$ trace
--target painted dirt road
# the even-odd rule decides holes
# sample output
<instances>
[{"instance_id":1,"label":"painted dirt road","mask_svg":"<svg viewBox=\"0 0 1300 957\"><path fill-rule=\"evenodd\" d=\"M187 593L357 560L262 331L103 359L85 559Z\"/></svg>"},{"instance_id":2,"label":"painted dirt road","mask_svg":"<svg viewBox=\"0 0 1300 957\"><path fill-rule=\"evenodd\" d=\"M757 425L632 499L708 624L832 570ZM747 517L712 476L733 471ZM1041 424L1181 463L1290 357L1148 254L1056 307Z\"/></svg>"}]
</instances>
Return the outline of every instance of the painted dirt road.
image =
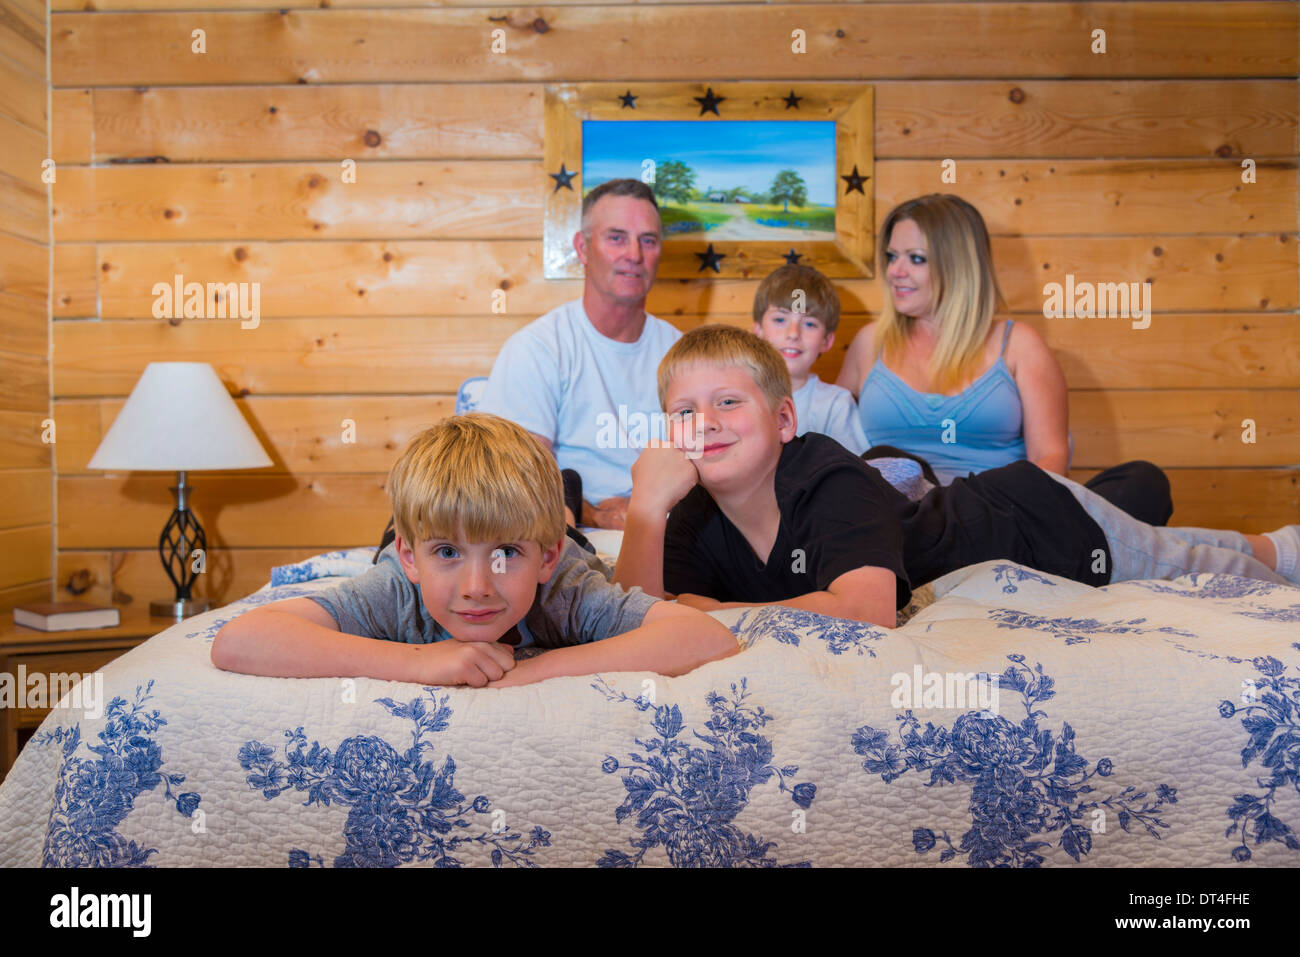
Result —
<instances>
[{"instance_id":1,"label":"painted dirt road","mask_svg":"<svg viewBox=\"0 0 1300 957\"><path fill-rule=\"evenodd\" d=\"M670 235L669 240L681 239L714 241L719 240L803 241L833 241L836 235L831 231L818 231L784 227L769 227L755 222L746 215L743 204L715 203L701 204L697 207L716 213L724 213L731 218L706 232L681 233Z\"/></svg>"}]
</instances>

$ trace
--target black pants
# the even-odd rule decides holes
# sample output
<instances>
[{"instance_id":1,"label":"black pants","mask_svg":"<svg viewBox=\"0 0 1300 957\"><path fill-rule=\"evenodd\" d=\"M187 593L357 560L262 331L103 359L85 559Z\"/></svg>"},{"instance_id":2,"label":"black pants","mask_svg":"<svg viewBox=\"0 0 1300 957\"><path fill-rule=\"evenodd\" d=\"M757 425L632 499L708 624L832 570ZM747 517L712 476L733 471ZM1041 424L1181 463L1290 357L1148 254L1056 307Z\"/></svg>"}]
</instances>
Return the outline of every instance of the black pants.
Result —
<instances>
[{"instance_id":1,"label":"black pants","mask_svg":"<svg viewBox=\"0 0 1300 957\"><path fill-rule=\"evenodd\" d=\"M1083 485L1137 519L1153 526L1166 526L1174 510L1168 478L1160 468L1145 460L1136 460L1121 464L1099 473Z\"/></svg>"},{"instance_id":2,"label":"black pants","mask_svg":"<svg viewBox=\"0 0 1300 957\"><path fill-rule=\"evenodd\" d=\"M1173 507L1169 480L1160 468L1145 460L1135 460L1118 465L1099 473L1083 485L1135 518L1153 526L1166 526L1173 512ZM891 446L882 445L874 447L863 453L862 458L866 460L885 457L910 459L919 463L926 479L936 486L940 484L929 465L923 458Z\"/></svg>"}]
</instances>

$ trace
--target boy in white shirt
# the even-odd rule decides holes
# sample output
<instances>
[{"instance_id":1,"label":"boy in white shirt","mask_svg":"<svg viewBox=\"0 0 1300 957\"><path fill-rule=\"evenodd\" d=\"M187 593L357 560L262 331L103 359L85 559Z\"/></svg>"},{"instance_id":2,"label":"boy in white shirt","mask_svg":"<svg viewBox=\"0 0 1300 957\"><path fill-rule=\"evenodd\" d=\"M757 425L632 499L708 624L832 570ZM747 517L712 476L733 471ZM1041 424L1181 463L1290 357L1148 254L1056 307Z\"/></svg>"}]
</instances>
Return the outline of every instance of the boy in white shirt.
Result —
<instances>
[{"instance_id":1,"label":"boy in white shirt","mask_svg":"<svg viewBox=\"0 0 1300 957\"><path fill-rule=\"evenodd\" d=\"M764 279L756 292L753 307L756 334L773 345L783 357L790 375L796 412L798 436L810 431L828 435L857 456L869 448L855 402L849 390L820 380L810 369L815 361L833 345L840 315L839 299L830 281L815 268L799 265L786 265L775 270Z\"/></svg>"}]
</instances>

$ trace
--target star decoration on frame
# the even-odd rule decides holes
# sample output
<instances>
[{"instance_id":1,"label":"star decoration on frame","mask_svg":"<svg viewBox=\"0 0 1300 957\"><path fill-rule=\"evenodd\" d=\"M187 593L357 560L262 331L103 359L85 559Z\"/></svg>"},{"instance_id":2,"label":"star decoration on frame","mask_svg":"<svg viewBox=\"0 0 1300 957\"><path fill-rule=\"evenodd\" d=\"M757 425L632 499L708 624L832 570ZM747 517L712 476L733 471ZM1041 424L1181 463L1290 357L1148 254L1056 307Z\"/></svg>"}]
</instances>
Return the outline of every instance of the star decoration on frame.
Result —
<instances>
[{"instance_id":1,"label":"star decoration on frame","mask_svg":"<svg viewBox=\"0 0 1300 957\"><path fill-rule=\"evenodd\" d=\"M799 109L798 103L803 97L796 96L796 95L792 89L788 96L784 98L786 105L786 109Z\"/></svg>"},{"instance_id":2,"label":"star decoration on frame","mask_svg":"<svg viewBox=\"0 0 1300 957\"><path fill-rule=\"evenodd\" d=\"M714 115L721 116L716 106L727 98L721 97L715 95L709 86L704 97L694 97L695 100L700 103L700 116L711 111Z\"/></svg>"},{"instance_id":3,"label":"star decoration on frame","mask_svg":"<svg viewBox=\"0 0 1300 957\"><path fill-rule=\"evenodd\" d=\"M638 97L631 95L630 89L619 97L623 108L635 109L635 101Z\"/></svg>"},{"instance_id":4,"label":"star decoration on frame","mask_svg":"<svg viewBox=\"0 0 1300 957\"><path fill-rule=\"evenodd\" d=\"M792 248L784 256L786 263L790 265L797 265L802 257L803 256Z\"/></svg>"},{"instance_id":5,"label":"star decoration on frame","mask_svg":"<svg viewBox=\"0 0 1300 957\"><path fill-rule=\"evenodd\" d=\"M864 176L859 173L857 165L855 164L851 173L847 175L841 175L840 178L846 180L846 186L845 193L856 191L865 195L863 185L870 176Z\"/></svg>"},{"instance_id":6,"label":"star decoration on frame","mask_svg":"<svg viewBox=\"0 0 1300 957\"><path fill-rule=\"evenodd\" d=\"M564 163L562 162L559 173L551 174L547 174L557 181L553 191L557 192L562 187L566 188L573 191L571 183L572 179L577 175L577 171L567 171Z\"/></svg>"},{"instance_id":7,"label":"star decoration on frame","mask_svg":"<svg viewBox=\"0 0 1300 957\"><path fill-rule=\"evenodd\" d=\"M698 271L702 272L707 268L712 268L715 273L720 273L719 265L721 260L726 258L726 254L716 253L711 242L704 253L696 252L695 254L701 261Z\"/></svg>"}]
</instances>

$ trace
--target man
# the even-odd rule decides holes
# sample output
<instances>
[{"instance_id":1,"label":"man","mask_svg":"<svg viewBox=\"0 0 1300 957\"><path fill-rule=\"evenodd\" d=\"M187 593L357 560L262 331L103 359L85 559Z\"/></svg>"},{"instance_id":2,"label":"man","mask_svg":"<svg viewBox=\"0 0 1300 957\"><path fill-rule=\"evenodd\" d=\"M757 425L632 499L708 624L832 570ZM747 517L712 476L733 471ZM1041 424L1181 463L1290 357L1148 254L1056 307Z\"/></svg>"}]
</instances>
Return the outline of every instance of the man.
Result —
<instances>
[{"instance_id":1,"label":"man","mask_svg":"<svg viewBox=\"0 0 1300 957\"><path fill-rule=\"evenodd\" d=\"M645 312L646 299L656 277L662 242L661 221L652 189L636 179L616 179L601 184L583 199L581 229L572 239L585 270L583 297L555 308L508 338L496 360L478 408L512 420L534 434L555 456L561 469L577 472L584 492L573 517L578 523L621 530L631 490L631 467L647 440L664 436L649 425L660 422L656 380L657 365L680 334L673 326Z\"/></svg>"}]
</instances>

